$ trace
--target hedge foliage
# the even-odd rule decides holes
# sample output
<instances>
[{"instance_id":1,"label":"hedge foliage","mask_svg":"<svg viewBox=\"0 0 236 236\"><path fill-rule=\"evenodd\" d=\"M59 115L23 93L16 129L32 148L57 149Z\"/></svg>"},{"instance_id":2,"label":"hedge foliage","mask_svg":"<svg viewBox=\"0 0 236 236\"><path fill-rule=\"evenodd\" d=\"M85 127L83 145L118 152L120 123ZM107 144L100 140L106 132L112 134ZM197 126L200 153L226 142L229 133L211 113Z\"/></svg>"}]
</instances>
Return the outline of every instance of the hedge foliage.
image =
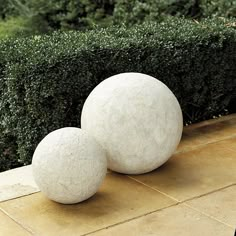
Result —
<instances>
[{"instance_id":1,"label":"hedge foliage","mask_svg":"<svg viewBox=\"0 0 236 236\"><path fill-rule=\"evenodd\" d=\"M83 104L88 95L98 83L112 75L124 72L139 72L151 75L164 82L176 95L183 111L185 122L194 122L206 119L223 112L231 105L235 105L236 89L236 32L232 23L228 23L221 20L217 22L209 20L199 23L182 19L173 19L160 24L152 23L147 23L129 29L125 27L117 28L113 27L85 32L57 32L50 36L37 36L30 38L3 41L0 45L0 130L2 134L0 139L0 159L4 158L2 149L4 145L7 150L9 138L14 143L12 153L17 153L22 163L30 163L33 152L39 141L49 132L65 126L80 127L80 117Z\"/></svg>"}]
</instances>

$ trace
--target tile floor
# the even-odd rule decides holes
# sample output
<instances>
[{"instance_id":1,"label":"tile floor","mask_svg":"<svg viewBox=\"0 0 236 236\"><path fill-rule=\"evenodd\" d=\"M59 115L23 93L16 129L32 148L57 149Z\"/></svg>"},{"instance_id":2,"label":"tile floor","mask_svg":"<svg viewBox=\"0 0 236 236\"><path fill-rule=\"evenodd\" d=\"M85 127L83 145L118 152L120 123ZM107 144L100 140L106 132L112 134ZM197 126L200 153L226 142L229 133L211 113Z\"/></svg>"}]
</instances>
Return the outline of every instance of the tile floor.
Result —
<instances>
[{"instance_id":1,"label":"tile floor","mask_svg":"<svg viewBox=\"0 0 236 236\"><path fill-rule=\"evenodd\" d=\"M38 189L33 180L30 166L0 173L0 235L7 236L24 235L61 236L65 235L118 236L123 235L136 236L168 236L172 235L191 236L234 236L236 225L236 114L203 122L185 127L182 140L176 152L168 162L158 169L148 174L128 176L109 172L102 186L96 195L82 203L74 205L63 205L48 200Z\"/></svg>"}]
</instances>

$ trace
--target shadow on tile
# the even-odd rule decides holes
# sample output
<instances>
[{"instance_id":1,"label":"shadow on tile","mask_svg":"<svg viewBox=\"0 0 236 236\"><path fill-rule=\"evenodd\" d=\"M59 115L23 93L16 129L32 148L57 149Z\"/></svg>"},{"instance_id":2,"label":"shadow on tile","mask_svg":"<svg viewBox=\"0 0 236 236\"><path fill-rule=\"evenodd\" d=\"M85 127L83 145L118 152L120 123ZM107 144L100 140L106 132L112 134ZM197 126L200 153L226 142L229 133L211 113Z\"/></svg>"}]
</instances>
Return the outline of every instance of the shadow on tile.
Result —
<instances>
[{"instance_id":1,"label":"shadow on tile","mask_svg":"<svg viewBox=\"0 0 236 236\"><path fill-rule=\"evenodd\" d=\"M71 235L72 232L76 232L78 235L88 233L132 218L176 204L177 202L131 179L126 176L112 173L109 173L103 185L96 195L84 202L72 205L65 205L54 202L48 199L41 193L39 193L9 201L0 203L0 207L19 222L32 230L35 234L44 235L45 233L54 235L58 232L62 235Z\"/></svg>"},{"instance_id":2,"label":"shadow on tile","mask_svg":"<svg viewBox=\"0 0 236 236\"><path fill-rule=\"evenodd\" d=\"M214 143L188 152L176 154L165 164L152 172L141 175L134 175L130 177L162 192L180 201L184 201L216 190L230 185L236 182L236 164L235 159L236 155L235 151L224 148L216 143Z\"/></svg>"}]
</instances>

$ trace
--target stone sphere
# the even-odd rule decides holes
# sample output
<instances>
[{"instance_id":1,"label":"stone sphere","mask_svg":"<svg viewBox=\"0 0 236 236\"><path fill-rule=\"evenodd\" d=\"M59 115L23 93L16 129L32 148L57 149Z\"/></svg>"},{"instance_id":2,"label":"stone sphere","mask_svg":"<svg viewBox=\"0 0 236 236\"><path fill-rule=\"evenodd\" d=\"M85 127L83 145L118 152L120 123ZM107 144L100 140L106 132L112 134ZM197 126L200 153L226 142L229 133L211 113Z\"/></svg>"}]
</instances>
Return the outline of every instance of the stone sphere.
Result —
<instances>
[{"instance_id":1,"label":"stone sphere","mask_svg":"<svg viewBox=\"0 0 236 236\"><path fill-rule=\"evenodd\" d=\"M81 127L96 139L103 147L107 151L108 164L108 168L114 171L126 174L142 174L153 170L159 167L169 159L176 149L180 141L183 128L183 119L180 106L176 98L167 86L158 80L150 76L139 73L123 73L111 77L100 83L91 93L88 97L83 107L81 119Z\"/></svg>"},{"instance_id":2,"label":"stone sphere","mask_svg":"<svg viewBox=\"0 0 236 236\"><path fill-rule=\"evenodd\" d=\"M94 138L90 136L84 131L78 128L69 127L60 129L59 129L48 134L38 145L34 153L32 162L33 174L35 181L43 193L50 199L63 204L74 204L85 200L94 195L101 184L107 172L107 163L105 151L103 149Z\"/></svg>"}]
</instances>

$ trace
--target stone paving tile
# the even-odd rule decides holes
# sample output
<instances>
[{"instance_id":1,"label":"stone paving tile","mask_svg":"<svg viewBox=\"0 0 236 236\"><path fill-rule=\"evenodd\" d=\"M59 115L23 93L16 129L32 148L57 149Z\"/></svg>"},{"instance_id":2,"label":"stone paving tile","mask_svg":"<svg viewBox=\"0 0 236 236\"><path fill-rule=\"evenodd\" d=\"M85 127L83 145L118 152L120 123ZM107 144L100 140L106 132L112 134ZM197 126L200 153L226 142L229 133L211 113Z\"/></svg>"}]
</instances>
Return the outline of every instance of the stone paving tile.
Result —
<instances>
[{"instance_id":1,"label":"stone paving tile","mask_svg":"<svg viewBox=\"0 0 236 236\"><path fill-rule=\"evenodd\" d=\"M1 211L0 212L0 236L23 236L32 235L24 229L19 225L16 223Z\"/></svg>"},{"instance_id":2,"label":"stone paving tile","mask_svg":"<svg viewBox=\"0 0 236 236\"><path fill-rule=\"evenodd\" d=\"M211 139L215 141L222 140L236 135L236 117L235 119L224 121L210 125L203 127L196 129L208 138Z\"/></svg>"},{"instance_id":3,"label":"stone paving tile","mask_svg":"<svg viewBox=\"0 0 236 236\"><path fill-rule=\"evenodd\" d=\"M212 141L214 140L210 139L204 135L202 135L199 131L195 130L194 130L190 132L187 129L187 131L184 129L181 140L180 144L178 146L176 153L184 152L198 148L203 145L210 143L214 142Z\"/></svg>"},{"instance_id":4,"label":"stone paving tile","mask_svg":"<svg viewBox=\"0 0 236 236\"><path fill-rule=\"evenodd\" d=\"M187 151L196 148L200 147L202 145L219 141L233 137L236 137L236 116L235 114L233 115L224 117L217 119L201 122L184 128L181 142L177 150L177 152Z\"/></svg>"},{"instance_id":5,"label":"stone paving tile","mask_svg":"<svg viewBox=\"0 0 236 236\"><path fill-rule=\"evenodd\" d=\"M205 196L198 198L192 200L185 203L187 204L217 219L218 219L226 224L227 224L236 229L236 185L229 187Z\"/></svg>"},{"instance_id":6,"label":"stone paving tile","mask_svg":"<svg viewBox=\"0 0 236 236\"><path fill-rule=\"evenodd\" d=\"M130 176L131 178L143 183L160 191L180 201L182 201L196 197L236 183L236 152L232 150L224 148L220 145L218 143L208 144L208 145L192 151L177 154L164 165L151 173L137 176Z\"/></svg>"},{"instance_id":7,"label":"stone paving tile","mask_svg":"<svg viewBox=\"0 0 236 236\"><path fill-rule=\"evenodd\" d=\"M236 137L234 138L232 138L224 140L218 143L220 146L225 148L230 149L234 151L236 151Z\"/></svg>"},{"instance_id":8,"label":"stone paving tile","mask_svg":"<svg viewBox=\"0 0 236 236\"><path fill-rule=\"evenodd\" d=\"M53 202L47 199L42 193L38 193L8 201L0 203L0 207L13 218L32 231L37 235L79 235L91 232L135 217L160 209L177 203L154 190L138 183L123 175L113 174L108 174L103 185L98 193L90 199L82 203L74 205L64 205Z\"/></svg>"},{"instance_id":9,"label":"stone paving tile","mask_svg":"<svg viewBox=\"0 0 236 236\"><path fill-rule=\"evenodd\" d=\"M231 124L235 124L236 117L236 113L234 114L228 115L220 117L221 118L211 119L207 120L186 126L187 129L192 130L202 127L209 126L219 123L224 122L229 122L229 126Z\"/></svg>"},{"instance_id":10,"label":"stone paving tile","mask_svg":"<svg viewBox=\"0 0 236 236\"><path fill-rule=\"evenodd\" d=\"M0 175L0 202L3 201L15 198L33 193L40 191L34 181L31 170L31 165L28 166L22 167L14 169L9 171L1 172Z\"/></svg>"},{"instance_id":11,"label":"stone paving tile","mask_svg":"<svg viewBox=\"0 0 236 236\"><path fill-rule=\"evenodd\" d=\"M214 220L198 212L191 209L184 205L180 204L180 205L170 207L154 213L135 219L125 223L96 232L88 235L93 236L118 236L122 235L137 236L175 236L179 235L184 236L234 236L234 229L229 227Z\"/></svg>"}]
</instances>

